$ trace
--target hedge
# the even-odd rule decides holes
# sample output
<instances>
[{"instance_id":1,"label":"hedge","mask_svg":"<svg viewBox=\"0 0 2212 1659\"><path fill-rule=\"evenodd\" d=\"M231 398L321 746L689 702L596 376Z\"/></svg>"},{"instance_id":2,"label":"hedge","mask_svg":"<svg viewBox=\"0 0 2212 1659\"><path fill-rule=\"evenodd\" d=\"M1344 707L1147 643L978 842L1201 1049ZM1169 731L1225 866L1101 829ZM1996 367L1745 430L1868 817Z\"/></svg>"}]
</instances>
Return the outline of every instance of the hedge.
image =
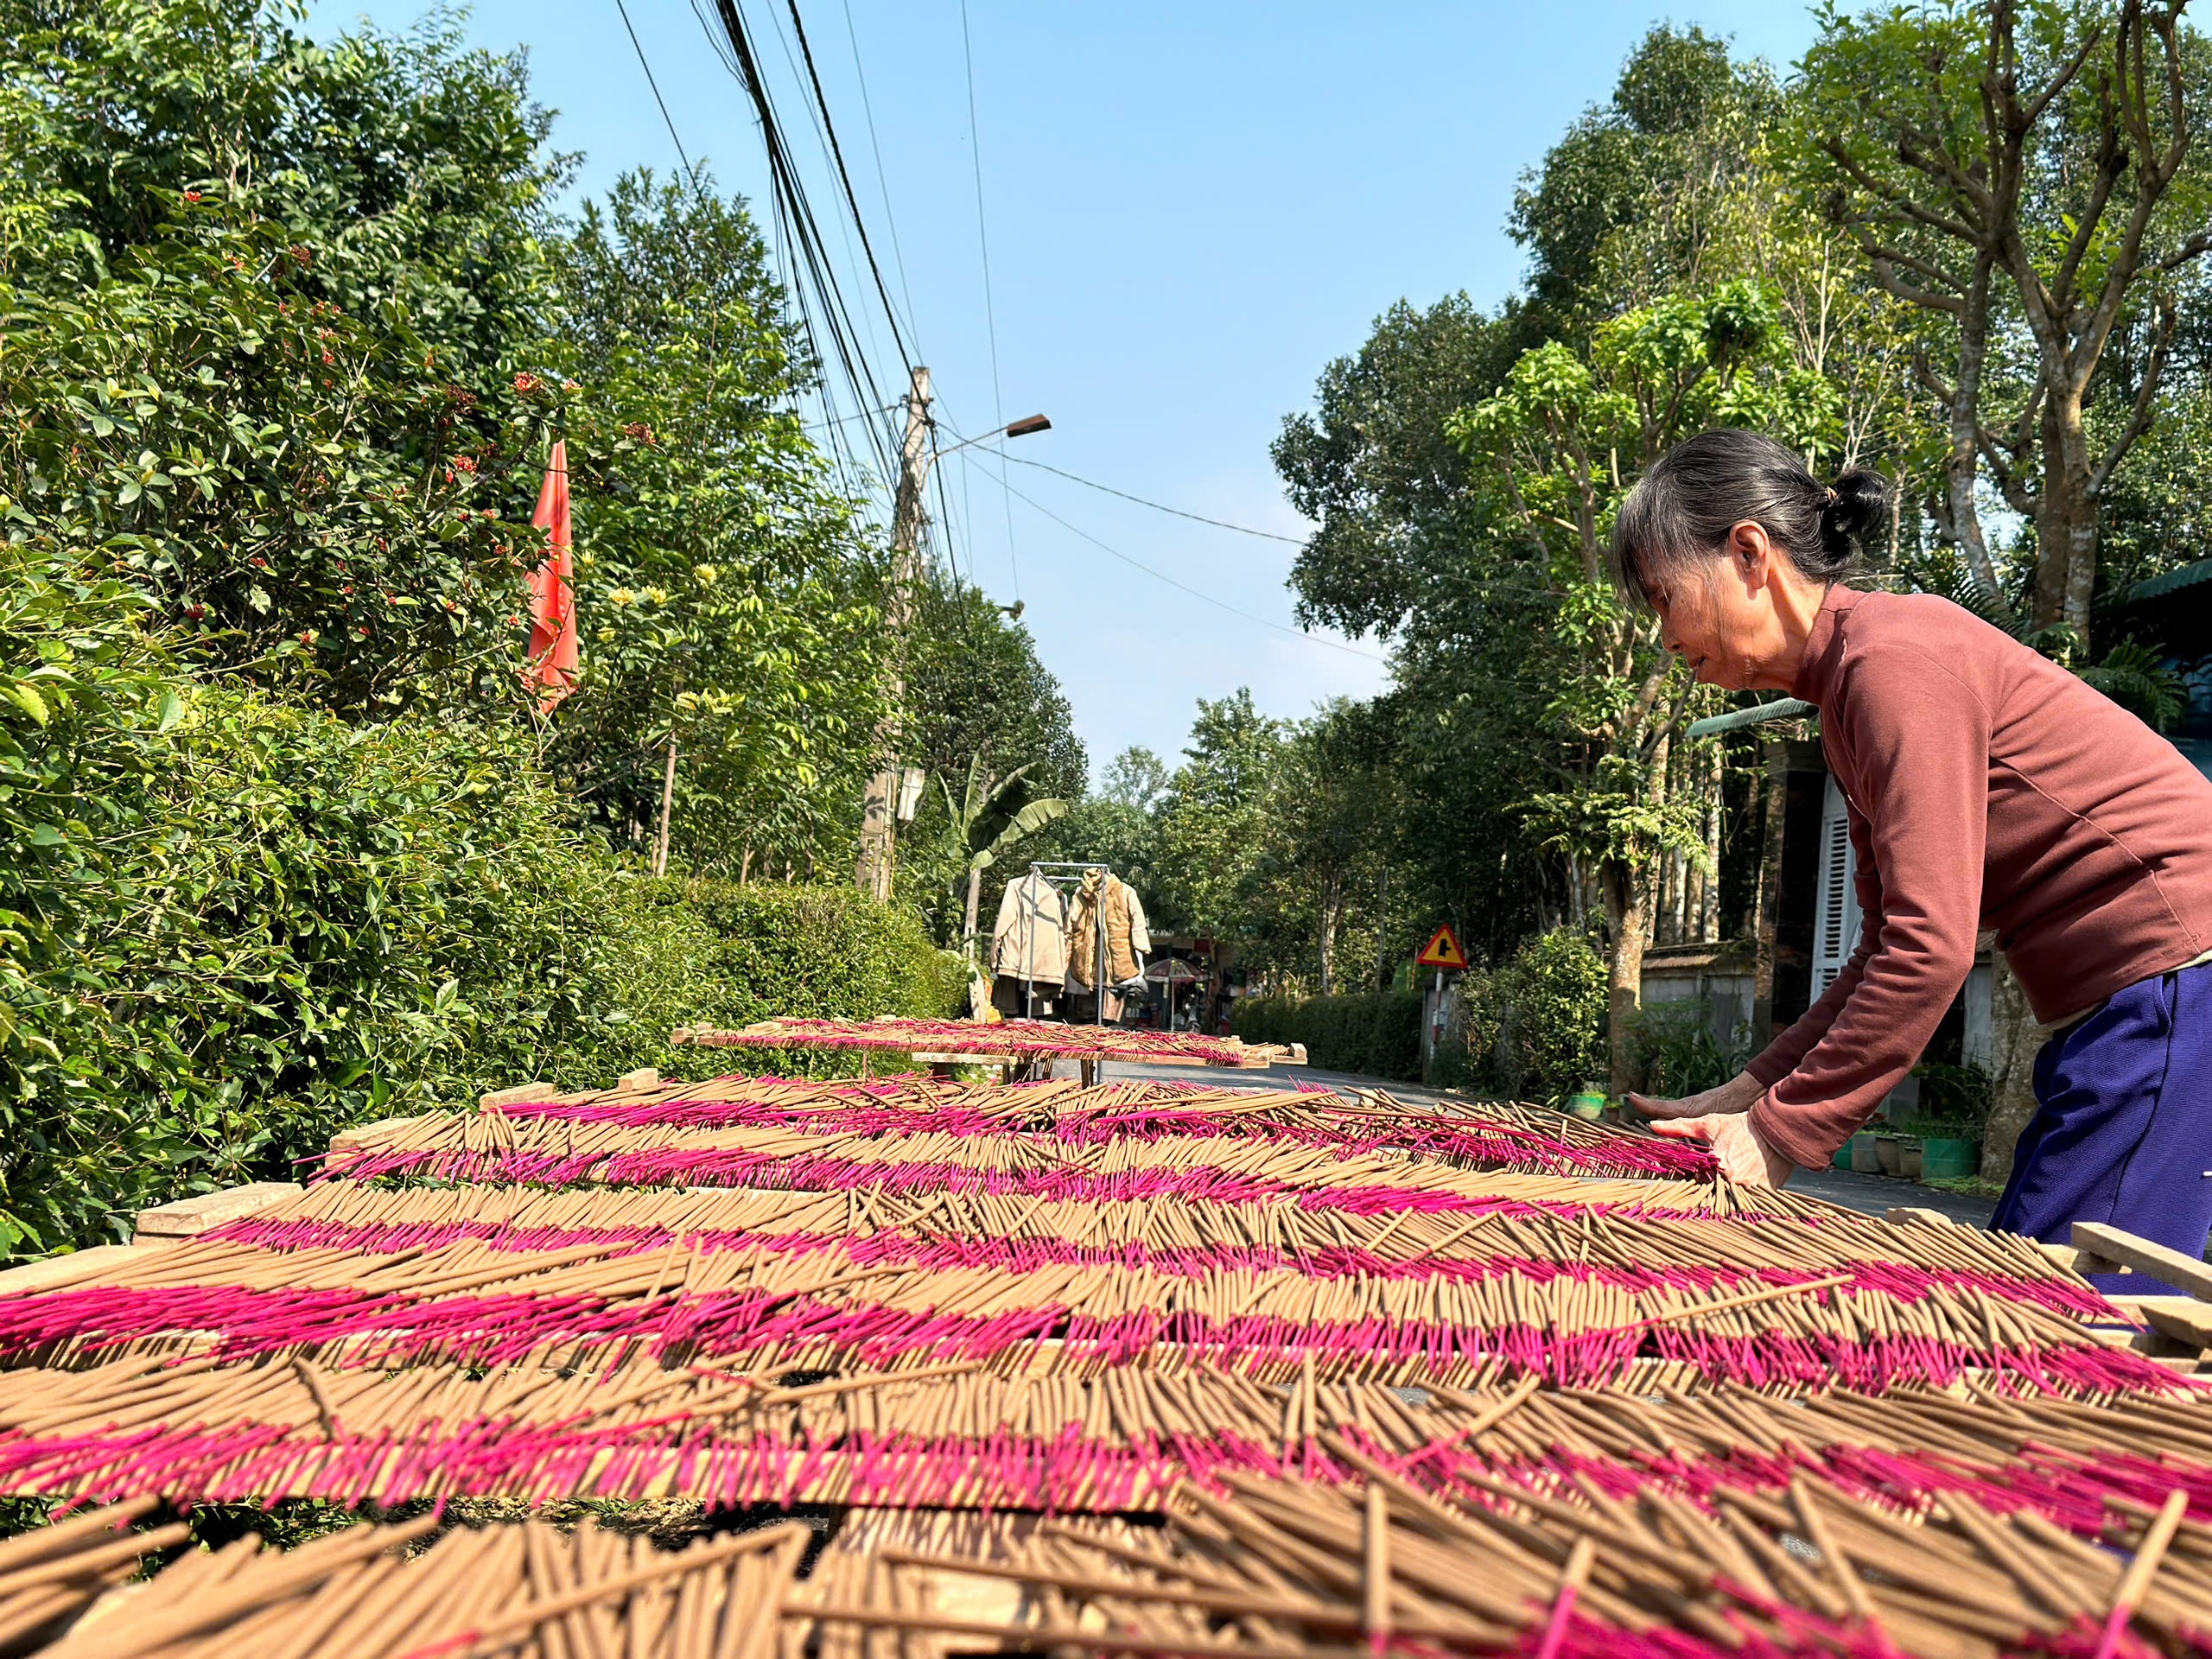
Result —
<instances>
[{"instance_id":1,"label":"hedge","mask_svg":"<svg viewBox=\"0 0 2212 1659\"><path fill-rule=\"evenodd\" d=\"M1383 992L1300 999L1265 996L1240 999L1232 1010L1232 1031L1248 1041L1305 1044L1309 1064L1319 1068L1408 1081L1419 1079L1422 998L1417 994Z\"/></svg>"},{"instance_id":2,"label":"hedge","mask_svg":"<svg viewBox=\"0 0 2212 1659\"><path fill-rule=\"evenodd\" d=\"M736 1024L767 1014L950 1014L965 992L959 965L930 945L918 918L875 906L854 891L655 880L576 825L568 799L535 765L526 733L412 716L359 726L250 690L197 684L153 663L137 665L103 703L79 665L65 705L51 678L35 714L20 696L0 711L0 850L11 854L0 877L0 1251L19 1257L126 1236L137 1209L244 1180L289 1178L341 1128L364 1120L469 1103L485 1089L537 1078L574 1087L645 1064L691 1076L745 1065L723 1052L670 1049L666 1036L678 1024Z\"/></svg>"}]
</instances>

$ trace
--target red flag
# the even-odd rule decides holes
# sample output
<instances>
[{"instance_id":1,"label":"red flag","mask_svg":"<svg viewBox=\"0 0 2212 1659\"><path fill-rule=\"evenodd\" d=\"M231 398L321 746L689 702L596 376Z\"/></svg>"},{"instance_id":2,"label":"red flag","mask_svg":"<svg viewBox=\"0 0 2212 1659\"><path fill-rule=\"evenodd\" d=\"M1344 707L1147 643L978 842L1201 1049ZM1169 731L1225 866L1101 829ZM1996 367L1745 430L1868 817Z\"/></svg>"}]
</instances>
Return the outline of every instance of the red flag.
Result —
<instances>
[{"instance_id":1,"label":"red flag","mask_svg":"<svg viewBox=\"0 0 2212 1659\"><path fill-rule=\"evenodd\" d=\"M531 627L524 683L541 690L540 712L548 713L576 686L580 660L571 564L571 520L564 440L554 442L531 523L550 532L547 560L530 576Z\"/></svg>"}]
</instances>

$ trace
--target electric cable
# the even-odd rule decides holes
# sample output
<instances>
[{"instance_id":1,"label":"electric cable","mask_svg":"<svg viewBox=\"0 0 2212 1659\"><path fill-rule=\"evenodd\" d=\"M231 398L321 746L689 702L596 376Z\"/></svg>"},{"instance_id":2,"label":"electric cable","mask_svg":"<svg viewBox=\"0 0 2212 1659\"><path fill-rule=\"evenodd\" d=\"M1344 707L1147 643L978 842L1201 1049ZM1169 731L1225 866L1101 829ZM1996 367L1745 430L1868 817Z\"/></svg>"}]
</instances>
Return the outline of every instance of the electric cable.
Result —
<instances>
[{"instance_id":1,"label":"electric cable","mask_svg":"<svg viewBox=\"0 0 2212 1659\"><path fill-rule=\"evenodd\" d=\"M696 194L699 188L696 171L690 161L642 46L627 12L625 0L615 0L616 5L676 150Z\"/></svg>"},{"instance_id":2,"label":"electric cable","mask_svg":"<svg viewBox=\"0 0 2212 1659\"><path fill-rule=\"evenodd\" d=\"M868 266L892 329L893 342L910 373L915 361L899 329L899 321L862 218L819 78L796 0L785 0L824 134Z\"/></svg>"},{"instance_id":3,"label":"electric cable","mask_svg":"<svg viewBox=\"0 0 2212 1659\"><path fill-rule=\"evenodd\" d=\"M1099 492L1171 515L1251 537L1301 547L1306 545L1306 538L1265 531L1208 517L1143 498L1036 461L1001 452L1001 459L1043 470Z\"/></svg>"},{"instance_id":4,"label":"electric cable","mask_svg":"<svg viewBox=\"0 0 2212 1659\"><path fill-rule=\"evenodd\" d=\"M892 206L861 54L852 16L850 0L842 0L843 13L867 129L896 270L906 305L907 327L918 355L922 353L917 319Z\"/></svg>"},{"instance_id":5,"label":"electric cable","mask_svg":"<svg viewBox=\"0 0 2212 1659\"><path fill-rule=\"evenodd\" d=\"M1243 609L1192 587L1125 554L1067 520L1014 486L1002 475L999 481L1014 497L1075 535L1113 557L1189 595L1230 613L1289 636L1375 662L1389 664L1391 658L1343 642L1289 626Z\"/></svg>"},{"instance_id":6,"label":"electric cable","mask_svg":"<svg viewBox=\"0 0 2212 1659\"><path fill-rule=\"evenodd\" d=\"M969 26L968 0L961 0L960 10L964 66L970 125L970 145L976 193L979 244L986 313L987 334L994 394L994 425L1005 422L984 201L984 193ZM1009 494L1003 498L1010 567L1017 601L1020 598L1019 563ZM1003 457L1003 435L993 448Z\"/></svg>"}]
</instances>

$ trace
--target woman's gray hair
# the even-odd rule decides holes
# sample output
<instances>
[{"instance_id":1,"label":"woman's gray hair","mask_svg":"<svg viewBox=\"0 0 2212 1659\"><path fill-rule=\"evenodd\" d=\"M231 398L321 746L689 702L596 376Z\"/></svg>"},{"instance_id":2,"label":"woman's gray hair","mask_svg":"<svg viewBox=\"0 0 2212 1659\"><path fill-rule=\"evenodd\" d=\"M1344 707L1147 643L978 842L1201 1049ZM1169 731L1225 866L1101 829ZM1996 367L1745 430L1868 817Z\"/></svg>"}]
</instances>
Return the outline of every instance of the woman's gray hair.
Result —
<instances>
[{"instance_id":1,"label":"woman's gray hair","mask_svg":"<svg viewBox=\"0 0 2212 1659\"><path fill-rule=\"evenodd\" d=\"M1877 473L1854 467L1829 485L1820 484L1794 452L1769 436L1740 429L1710 430L1677 444L1645 472L1618 511L1611 543L1611 561L1616 582L1634 604L1650 610L1654 588L1663 593L1672 579L1725 553L1728 533L1738 522L1757 522L1802 575L1830 583L1853 571L1866 531L1884 521L1892 499L1890 483Z\"/></svg>"}]
</instances>

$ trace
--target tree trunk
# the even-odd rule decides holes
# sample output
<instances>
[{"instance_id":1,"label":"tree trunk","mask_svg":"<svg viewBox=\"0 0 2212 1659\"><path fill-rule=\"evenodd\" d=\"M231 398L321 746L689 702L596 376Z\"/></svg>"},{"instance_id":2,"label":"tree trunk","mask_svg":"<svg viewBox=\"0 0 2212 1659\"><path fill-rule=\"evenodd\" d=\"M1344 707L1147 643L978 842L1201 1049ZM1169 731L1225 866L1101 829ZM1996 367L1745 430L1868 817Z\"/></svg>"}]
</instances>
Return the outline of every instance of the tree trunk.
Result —
<instances>
[{"instance_id":1,"label":"tree trunk","mask_svg":"<svg viewBox=\"0 0 2212 1659\"><path fill-rule=\"evenodd\" d=\"M1376 989L1385 992L1390 988L1393 965L1390 960L1388 900L1389 867L1387 859L1379 865L1376 915Z\"/></svg>"},{"instance_id":2,"label":"tree trunk","mask_svg":"<svg viewBox=\"0 0 2212 1659\"><path fill-rule=\"evenodd\" d=\"M1773 997L1788 786L1788 754L1783 741L1770 736L1762 740L1764 766L1762 837L1758 871L1751 901L1751 934L1756 942L1751 1040L1755 1052L1769 1046L1774 1034Z\"/></svg>"},{"instance_id":3,"label":"tree trunk","mask_svg":"<svg viewBox=\"0 0 2212 1659\"><path fill-rule=\"evenodd\" d=\"M979 924L980 895L982 872L979 868L971 867L969 872L964 908L963 942L972 945L977 938Z\"/></svg>"},{"instance_id":4,"label":"tree trunk","mask_svg":"<svg viewBox=\"0 0 2212 1659\"><path fill-rule=\"evenodd\" d=\"M1980 393L1986 359L1993 255L1986 250L1977 251L1972 279L1964 298L1960 326L1961 340L1957 378L1948 410L1948 446L1946 461L1946 501L1951 531L1964 553L1974 581L1991 601L2001 603L2004 593L1987 549L1974 496L1979 465Z\"/></svg>"},{"instance_id":5,"label":"tree trunk","mask_svg":"<svg viewBox=\"0 0 2212 1659\"><path fill-rule=\"evenodd\" d=\"M2036 1053L2048 1033L2034 1020L2023 989L2001 951L1996 952L1993 973L1991 1051L1989 1059L1991 1108L1985 1132L1980 1172L1983 1179L2001 1182L2010 1177L2018 1137L2037 1107L2032 1090L2032 1071Z\"/></svg>"},{"instance_id":6,"label":"tree trunk","mask_svg":"<svg viewBox=\"0 0 2212 1659\"><path fill-rule=\"evenodd\" d=\"M2037 515L2037 545L2033 624L2037 629L2063 623L2074 628L2085 652L2089 644L2090 606L2096 575L2097 505L2079 391L2069 395L2052 392L2042 418L2044 471Z\"/></svg>"},{"instance_id":7,"label":"tree trunk","mask_svg":"<svg viewBox=\"0 0 2212 1659\"><path fill-rule=\"evenodd\" d=\"M1720 860L1723 808L1723 755L1719 743L1710 744L1707 774L1705 836L1707 868L1700 876L1696 938L1702 944L1716 943L1719 935Z\"/></svg>"},{"instance_id":8,"label":"tree trunk","mask_svg":"<svg viewBox=\"0 0 2212 1659\"><path fill-rule=\"evenodd\" d=\"M1608 922L1609 1093L1616 1099L1641 1085L1637 1049L1642 967L1646 949L1649 900L1647 876L1623 860L1609 859L1602 864L1599 876Z\"/></svg>"},{"instance_id":9,"label":"tree trunk","mask_svg":"<svg viewBox=\"0 0 2212 1659\"><path fill-rule=\"evenodd\" d=\"M1325 996L1334 994L1336 937L1341 907L1341 885L1339 877L1332 874L1325 885L1321 903L1319 946L1319 950L1320 994Z\"/></svg>"}]
</instances>

